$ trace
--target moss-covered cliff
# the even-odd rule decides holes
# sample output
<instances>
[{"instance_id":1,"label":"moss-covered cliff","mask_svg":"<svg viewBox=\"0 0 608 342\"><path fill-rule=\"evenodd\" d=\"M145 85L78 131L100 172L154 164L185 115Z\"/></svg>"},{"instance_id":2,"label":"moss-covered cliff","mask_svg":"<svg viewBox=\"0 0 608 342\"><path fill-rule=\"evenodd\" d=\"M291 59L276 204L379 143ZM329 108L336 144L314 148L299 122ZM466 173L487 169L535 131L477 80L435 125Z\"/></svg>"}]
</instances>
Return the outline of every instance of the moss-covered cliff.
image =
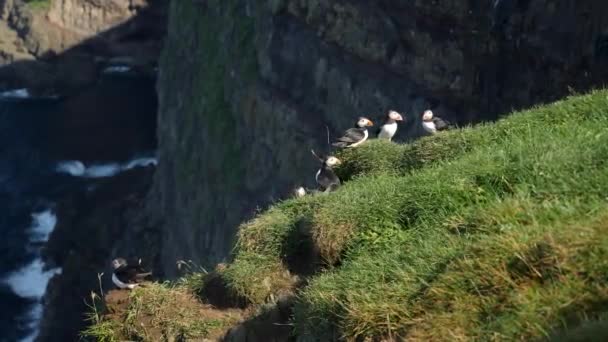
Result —
<instances>
[{"instance_id":1,"label":"moss-covered cliff","mask_svg":"<svg viewBox=\"0 0 608 342\"><path fill-rule=\"evenodd\" d=\"M173 1L158 86L160 105L158 128L160 162L154 185L153 208L164 217L164 234L161 260L162 268L168 276L175 275L175 261L181 259L212 263L226 257L232 245L237 225L261 207L284 195L296 184L310 185L314 180L314 160L310 157L309 148L324 149L326 124L333 135L349 125L355 116L364 114L378 120L385 109L393 108L406 113L406 124L401 127L398 141L421 135L419 112L429 105L444 116L459 122L492 119L509 110L560 97L572 89L584 89L602 83L608 71L606 2L602 1L486 1L481 3L463 1L241 0L188 1Z\"/></svg>"}]
</instances>

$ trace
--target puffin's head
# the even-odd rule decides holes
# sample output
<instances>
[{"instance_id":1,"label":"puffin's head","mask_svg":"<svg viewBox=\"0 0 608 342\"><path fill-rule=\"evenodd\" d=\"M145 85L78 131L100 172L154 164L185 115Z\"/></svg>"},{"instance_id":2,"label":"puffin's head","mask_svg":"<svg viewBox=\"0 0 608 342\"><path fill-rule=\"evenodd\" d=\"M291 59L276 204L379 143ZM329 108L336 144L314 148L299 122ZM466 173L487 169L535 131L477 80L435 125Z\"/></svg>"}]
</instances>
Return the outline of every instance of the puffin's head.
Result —
<instances>
[{"instance_id":1,"label":"puffin's head","mask_svg":"<svg viewBox=\"0 0 608 342\"><path fill-rule=\"evenodd\" d=\"M430 110L425 110L423 114L422 119L424 121L431 121L433 118L433 112Z\"/></svg>"},{"instance_id":2,"label":"puffin's head","mask_svg":"<svg viewBox=\"0 0 608 342\"><path fill-rule=\"evenodd\" d=\"M112 266L114 270L115 270L123 266L126 266L127 264L126 260L123 258L117 258L112 261Z\"/></svg>"},{"instance_id":3,"label":"puffin's head","mask_svg":"<svg viewBox=\"0 0 608 342\"><path fill-rule=\"evenodd\" d=\"M330 156L325 159L324 163L327 167L331 167L330 168L341 164L341 161L337 158L333 156Z\"/></svg>"},{"instance_id":4,"label":"puffin's head","mask_svg":"<svg viewBox=\"0 0 608 342\"><path fill-rule=\"evenodd\" d=\"M297 197L304 197L306 195L306 191L303 186L302 188L301 186L294 189L294 196Z\"/></svg>"},{"instance_id":5,"label":"puffin's head","mask_svg":"<svg viewBox=\"0 0 608 342\"><path fill-rule=\"evenodd\" d=\"M369 126L373 126L373 122L370 120L364 117L360 117L357 122L357 126L361 128L367 127Z\"/></svg>"},{"instance_id":6,"label":"puffin's head","mask_svg":"<svg viewBox=\"0 0 608 342\"><path fill-rule=\"evenodd\" d=\"M393 110L390 110L388 113L388 118L392 120L399 121L403 121L401 114Z\"/></svg>"}]
</instances>

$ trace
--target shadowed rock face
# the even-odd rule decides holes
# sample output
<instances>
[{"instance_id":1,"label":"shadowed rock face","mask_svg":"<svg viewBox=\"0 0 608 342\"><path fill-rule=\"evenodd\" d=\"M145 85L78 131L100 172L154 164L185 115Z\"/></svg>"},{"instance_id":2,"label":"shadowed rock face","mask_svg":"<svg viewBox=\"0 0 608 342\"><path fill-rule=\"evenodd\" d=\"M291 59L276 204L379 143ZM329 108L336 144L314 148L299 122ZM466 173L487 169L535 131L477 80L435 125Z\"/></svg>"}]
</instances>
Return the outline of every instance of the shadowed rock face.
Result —
<instances>
[{"instance_id":1,"label":"shadowed rock face","mask_svg":"<svg viewBox=\"0 0 608 342\"><path fill-rule=\"evenodd\" d=\"M29 88L35 92L48 93L70 93L95 83L101 70L109 65L128 65L146 74L152 74L156 64L165 30L167 0L132 0L128 1L114 0L101 1L97 0L49 0L48 5L32 5L20 0L0 0L0 66L0 89L19 88Z\"/></svg>"},{"instance_id":2,"label":"shadowed rock face","mask_svg":"<svg viewBox=\"0 0 608 342\"><path fill-rule=\"evenodd\" d=\"M602 84L608 71L608 3L602 0L521 0L477 1L443 0L362 1L356 0L210 0L206 1L174 1L171 6L169 32L162 61L158 88L160 99L159 125L160 163L156 174L153 207L165 216L162 258L163 269L169 276L175 273L175 260L216 261L227 256L239 222L252 216L257 206L264 206L285 195L297 184L313 185L316 164L309 152L311 147L321 150L326 149L325 123L333 135L352 124L353 118L363 114L376 121L390 108L403 112L406 120L394 140L401 141L422 135L419 114L429 105L441 116L460 123L494 119L511 110L562 97L571 89L582 90Z\"/></svg>"}]
</instances>

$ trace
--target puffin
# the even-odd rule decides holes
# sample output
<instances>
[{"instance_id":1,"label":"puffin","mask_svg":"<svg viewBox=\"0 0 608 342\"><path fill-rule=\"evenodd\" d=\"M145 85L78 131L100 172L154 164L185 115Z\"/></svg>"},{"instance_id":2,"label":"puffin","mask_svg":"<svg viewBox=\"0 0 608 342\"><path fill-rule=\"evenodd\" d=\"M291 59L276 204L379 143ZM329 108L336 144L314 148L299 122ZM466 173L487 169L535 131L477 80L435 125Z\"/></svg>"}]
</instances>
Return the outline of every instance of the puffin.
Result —
<instances>
[{"instance_id":1,"label":"puffin","mask_svg":"<svg viewBox=\"0 0 608 342\"><path fill-rule=\"evenodd\" d=\"M147 278L153 274L151 272L147 272L141 267L141 258L136 265L128 264L124 258L117 258L112 261L113 271L112 277L112 281L118 288L123 289L133 289L137 287L142 282Z\"/></svg>"},{"instance_id":2,"label":"puffin","mask_svg":"<svg viewBox=\"0 0 608 342\"><path fill-rule=\"evenodd\" d=\"M293 192L294 197L298 198L303 197L307 194L307 193L304 187L300 186L300 187L295 188Z\"/></svg>"},{"instance_id":3,"label":"puffin","mask_svg":"<svg viewBox=\"0 0 608 342\"><path fill-rule=\"evenodd\" d=\"M449 128L449 122L440 118L435 116L431 110L427 110L423 112L422 120L422 124L425 131L434 134L440 131L445 130Z\"/></svg>"},{"instance_id":4,"label":"puffin","mask_svg":"<svg viewBox=\"0 0 608 342\"><path fill-rule=\"evenodd\" d=\"M315 179L317 183L324 192L329 192L335 190L342 184L339 178L334 172L332 168L342 163L337 157L331 155L324 158L320 158L313 150L312 153L318 160L322 162L322 167L316 172Z\"/></svg>"},{"instance_id":5,"label":"puffin","mask_svg":"<svg viewBox=\"0 0 608 342\"><path fill-rule=\"evenodd\" d=\"M342 137L338 138L338 141L332 144L335 147L354 147L358 146L367 140L369 135L368 131L366 127L373 126L373 122L365 117L360 117L357 122L354 128L351 128L346 131Z\"/></svg>"},{"instance_id":6,"label":"puffin","mask_svg":"<svg viewBox=\"0 0 608 342\"><path fill-rule=\"evenodd\" d=\"M398 127L397 125L397 121L403 121L401 114L391 109L388 113L386 123L380 127L377 135L378 139L385 139L390 141L396 133Z\"/></svg>"}]
</instances>

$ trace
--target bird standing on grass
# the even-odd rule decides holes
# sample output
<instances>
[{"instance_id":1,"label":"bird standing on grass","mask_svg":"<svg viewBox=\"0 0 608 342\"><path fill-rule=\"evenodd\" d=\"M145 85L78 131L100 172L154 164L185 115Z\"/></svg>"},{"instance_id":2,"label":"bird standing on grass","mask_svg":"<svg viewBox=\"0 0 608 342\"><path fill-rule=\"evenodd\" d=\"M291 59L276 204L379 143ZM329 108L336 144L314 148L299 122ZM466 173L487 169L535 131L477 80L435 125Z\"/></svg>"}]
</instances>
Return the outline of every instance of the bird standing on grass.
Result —
<instances>
[{"instance_id":1,"label":"bird standing on grass","mask_svg":"<svg viewBox=\"0 0 608 342\"><path fill-rule=\"evenodd\" d=\"M123 289L135 289L138 285L153 274L150 272L146 272L141 265L141 259L134 265L128 264L124 258L117 258L112 261L113 271L112 277L112 281L118 288Z\"/></svg>"},{"instance_id":2,"label":"bird standing on grass","mask_svg":"<svg viewBox=\"0 0 608 342\"><path fill-rule=\"evenodd\" d=\"M313 155L320 161L322 162L322 166L317 172L315 176L315 180L320 187L322 191L327 192L333 191L338 188L342 184L339 178L334 172L332 168L342 163L339 159L333 156L328 156L324 158L319 157L314 151L312 151Z\"/></svg>"},{"instance_id":3,"label":"bird standing on grass","mask_svg":"<svg viewBox=\"0 0 608 342\"><path fill-rule=\"evenodd\" d=\"M338 141L332 144L333 146L342 148L347 147L354 147L358 146L367 140L369 135L367 127L373 126L373 122L365 117L360 117L357 122L354 128L351 128L346 131L343 136L337 139Z\"/></svg>"},{"instance_id":4,"label":"bird standing on grass","mask_svg":"<svg viewBox=\"0 0 608 342\"><path fill-rule=\"evenodd\" d=\"M397 121L403 121L403 117L397 112L391 109L388 113L386 123L380 127L377 137L380 139L386 139L390 141L393 138L397 131L398 127Z\"/></svg>"},{"instance_id":5,"label":"bird standing on grass","mask_svg":"<svg viewBox=\"0 0 608 342\"><path fill-rule=\"evenodd\" d=\"M446 121L440 118L435 116L431 110L427 110L423 112L422 120L422 124L425 131L434 134L440 131L449 129L449 122Z\"/></svg>"},{"instance_id":6,"label":"bird standing on grass","mask_svg":"<svg viewBox=\"0 0 608 342\"><path fill-rule=\"evenodd\" d=\"M298 198L300 197L304 197L307 193L304 187L301 186L294 189L293 192L294 197Z\"/></svg>"}]
</instances>

